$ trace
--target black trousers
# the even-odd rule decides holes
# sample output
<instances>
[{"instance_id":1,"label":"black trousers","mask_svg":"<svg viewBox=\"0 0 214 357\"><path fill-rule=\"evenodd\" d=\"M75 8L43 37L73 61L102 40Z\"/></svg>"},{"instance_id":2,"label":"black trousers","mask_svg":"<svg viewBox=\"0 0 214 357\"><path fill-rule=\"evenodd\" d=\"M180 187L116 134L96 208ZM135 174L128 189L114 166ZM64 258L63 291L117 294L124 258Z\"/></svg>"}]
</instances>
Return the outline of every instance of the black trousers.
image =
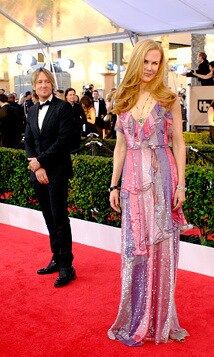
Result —
<instances>
[{"instance_id":1,"label":"black trousers","mask_svg":"<svg viewBox=\"0 0 214 357\"><path fill-rule=\"evenodd\" d=\"M72 266L73 257L72 250L72 238L69 218L68 217L67 205L68 191L68 177L63 177L63 175L57 174L59 175L49 176L49 185L44 185L40 184L37 180L33 182L36 194L38 198L39 202L49 233L51 250L53 254L53 258L59 266L64 268Z\"/></svg>"}]
</instances>

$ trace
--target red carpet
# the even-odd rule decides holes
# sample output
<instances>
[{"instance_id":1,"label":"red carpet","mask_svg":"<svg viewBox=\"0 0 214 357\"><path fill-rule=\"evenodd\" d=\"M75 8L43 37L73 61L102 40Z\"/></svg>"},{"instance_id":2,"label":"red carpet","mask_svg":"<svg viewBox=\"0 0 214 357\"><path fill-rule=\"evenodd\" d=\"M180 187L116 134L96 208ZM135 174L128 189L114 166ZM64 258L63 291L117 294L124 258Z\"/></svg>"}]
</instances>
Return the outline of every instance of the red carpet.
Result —
<instances>
[{"instance_id":1,"label":"red carpet","mask_svg":"<svg viewBox=\"0 0 214 357\"><path fill-rule=\"evenodd\" d=\"M0 225L0 253L1 257L0 292L0 357L29 357L33 356L52 357L128 357L143 356L157 357L176 356L183 357L189 356L193 357L213 356L214 345L213 341L214 331L213 321L214 289L213 279L202 275L182 271L178 272L177 295L177 303L181 325L189 331L190 335L185 342L170 342L166 344L155 345L151 343L135 348L127 347L118 342L109 340L105 333L115 318L119 296L120 272L120 255L79 244L74 244L75 265L78 275L78 279L66 287L59 289L54 288L53 284L57 274L46 276L40 276L35 273L37 268L47 263L50 257L49 252L49 245L47 236L5 225Z\"/></svg>"}]
</instances>

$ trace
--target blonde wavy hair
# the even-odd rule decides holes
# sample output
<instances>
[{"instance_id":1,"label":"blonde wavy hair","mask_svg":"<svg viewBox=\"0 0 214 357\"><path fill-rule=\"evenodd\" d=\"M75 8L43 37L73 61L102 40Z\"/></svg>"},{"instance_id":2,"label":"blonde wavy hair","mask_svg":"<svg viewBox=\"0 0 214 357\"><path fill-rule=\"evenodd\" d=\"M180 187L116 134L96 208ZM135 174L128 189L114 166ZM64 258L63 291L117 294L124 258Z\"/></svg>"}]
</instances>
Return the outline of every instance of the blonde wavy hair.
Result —
<instances>
[{"instance_id":1,"label":"blonde wavy hair","mask_svg":"<svg viewBox=\"0 0 214 357\"><path fill-rule=\"evenodd\" d=\"M125 75L114 96L115 100L115 103L113 111L115 114L119 114L123 112L129 111L137 102L142 84L142 76L144 69L144 60L147 53L151 50L156 50L160 51L161 59L157 74L150 82L145 83L143 89L151 93L155 100L159 102L165 107L169 109L172 105L176 98L176 94L171 91L164 83L165 60L164 53L162 46L158 43L149 39L144 41L139 41L135 46L132 53Z\"/></svg>"}]
</instances>

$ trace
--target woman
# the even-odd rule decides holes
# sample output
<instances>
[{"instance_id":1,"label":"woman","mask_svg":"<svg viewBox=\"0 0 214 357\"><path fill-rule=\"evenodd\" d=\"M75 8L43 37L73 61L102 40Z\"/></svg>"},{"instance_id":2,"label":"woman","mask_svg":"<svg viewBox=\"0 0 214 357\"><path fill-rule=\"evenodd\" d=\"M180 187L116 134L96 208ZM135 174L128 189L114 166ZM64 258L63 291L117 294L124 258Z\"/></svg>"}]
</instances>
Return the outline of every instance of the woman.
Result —
<instances>
[{"instance_id":1,"label":"woman","mask_svg":"<svg viewBox=\"0 0 214 357\"><path fill-rule=\"evenodd\" d=\"M200 79L208 80L209 79L213 79L214 77L214 61L211 61L209 64L210 72L208 74L202 75L204 74L199 74L195 71L193 71L194 76ZM214 86L214 82L213 80L213 84Z\"/></svg>"},{"instance_id":2,"label":"woman","mask_svg":"<svg viewBox=\"0 0 214 357\"><path fill-rule=\"evenodd\" d=\"M159 44L151 40L147 40L136 44L123 80L116 93L114 111L118 116L116 125L117 137L114 153L114 162L110 193L110 203L112 208L119 213L122 208L122 292L118 315L115 322L108 332L109 338L119 340L129 346L140 346L146 341L165 342L170 339L181 340L189 334L179 326L174 299L176 272L178 261L179 228L186 223L182 210L182 205L185 200L185 146L182 134L182 120L179 99L163 82L165 65L163 49ZM122 172L122 180L120 196L118 184Z\"/></svg>"},{"instance_id":3,"label":"woman","mask_svg":"<svg viewBox=\"0 0 214 357\"><path fill-rule=\"evenodd\" d=\"M80 103L82 106L86 116L87 121L86 126L86 135L88 135L90 133L97 133L96 127L95 126L96 116L96 112L91 99L86 95L85 95L81 98Z\"/></svg>"}]
</instances>

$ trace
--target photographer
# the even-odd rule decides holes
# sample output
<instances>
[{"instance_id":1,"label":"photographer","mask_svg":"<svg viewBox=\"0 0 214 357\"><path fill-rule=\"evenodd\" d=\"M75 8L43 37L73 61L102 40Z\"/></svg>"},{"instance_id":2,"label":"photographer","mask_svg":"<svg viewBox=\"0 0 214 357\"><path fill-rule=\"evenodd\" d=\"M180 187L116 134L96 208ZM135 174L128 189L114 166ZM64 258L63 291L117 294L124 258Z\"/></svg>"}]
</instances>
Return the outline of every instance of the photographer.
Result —
<instances>
[{"instance_id":1,"label":"photographer","mask_svg":"<svg viewBox=\"0 0 214 357\"><path fill-rule=\"evenodd\" d=\"M209 62L208 62L206 53L202 52L199 52L197 56L197 62L199 63L198 68L197 70L191 70L191 72L187 73L186 76L189 77L196 77L200 81L202 86L208 86L213 85L213 81L211 78L211 77L206 78L198 76L196 75L198 74L203 76L207 75L210 71Z\"/></svg>"},{"instance_id":2,"label":"photographer","mask_svg":"<svg viewBox=\"0 0 214 357\"><path fill-rule=\"evenodd\" d=\"M205 75L201 74L198 74L197 71L193 71L194 76L198 78L198 79L202 81L203 79L205 82L209 81L209 83L212 83L208 85L214 85L214 61L211 61L209 65L209 73Z\"/></svg>"}]
</instances>

